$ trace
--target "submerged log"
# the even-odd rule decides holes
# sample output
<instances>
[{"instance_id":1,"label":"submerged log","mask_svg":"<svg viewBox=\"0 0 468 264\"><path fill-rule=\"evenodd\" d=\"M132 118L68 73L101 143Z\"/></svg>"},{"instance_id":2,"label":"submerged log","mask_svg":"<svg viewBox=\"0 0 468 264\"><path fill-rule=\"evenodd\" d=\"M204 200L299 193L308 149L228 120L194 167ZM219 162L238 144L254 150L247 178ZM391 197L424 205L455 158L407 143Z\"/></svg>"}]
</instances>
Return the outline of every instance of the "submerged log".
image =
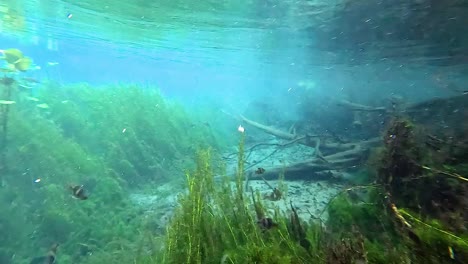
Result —
<instances>
[{"instance_id":1,"label":"submerged log","mask_svg":"<svg viewBox=\"0 0 468 264\"><path fill-rule=\"evenodd\" d=\"M242 121L263 131L267 133L268 134L278 137L282 139L292 140L296 138L298 136L297 135L286 132L281 131L265 125L259 123L249 119L241 115L240 116Z\"/></svg>"},{"instance_id":2,"label":"submerged log","mask_svg":"<svg viewBox=\"0 0 468 264\"><path fill-rule=\"evenodd\" d=\"M451 111L468 106L468 92L461 93L462 94L446 98L436 98L425 101L407 105L402 108L400 112L406 113L409 115L414 115L422 112L435 111L441 111L445 109L447 111ZM379 112L387 114L395 113L395 109L389 109L385 107L381 106L376 107L359 104L345 100L341 100L336 103L339 105L345 107L351 111L374 112Z\"/></svg>"},{"instance_id":3,"label":"submerged log","mask_svg":"<svg viewBox=\"0 0 468 264\"><path fill-rule=\"evenodd\" d=\"M373 112L382 112L384 113L389 111L384 107L375 107L364 105L359 104L355 103L345 100L341 100L337 102L338 105L346 107L352 111L356 111Z\"/></svg>"},{"instance_id":4,"label":"submerged log","mask_svg":"<svg viewBox=\"0 0 468 264\"><path fill-rule=\"evenodd\" d=\"M285 177L290 178L320 178L324 176L330 176L330 171L344 169L357 166L363 158L367 154L370 147L375 146L382 140L376 137L365 141L346 143L342 143L321 141L320 137L315 135L299 135L286 132L277 129L254 121L240 115L241 120L250 125L266 133L282 139L289 140L285 145L296 143L311 147L315 149L315 157L306 159L303 161L287 164L287 165L264 167L266 171L262 176L266 179L276 179L280 173L284 173ZM255 179L255 173L256 167L246 171L247 178Z\"/></svg>"},{"instance_id":5,"label":"submerged log","mask_svg":"<svg viewBox=\"0 0 468 264\"><path fill-rule=\"evenodd\" d=\"M284 172L285 178L320 179L324 176L330 176L331 171L342 170L352 168L356 166L367 156L368 148L355 147L355 148L345 151L322 157L324 158L317 157L298 162L287 164L280 166L263 167L266 171L261 175L266 179L277 179L280 174ZM255 172L256 168L253 168L245 173L252 179L255 179Z\"/></svg>"},{"instance_id":6,"label":"submerged log","mask_svg":"<svg viewBox=\"0 0 468 264\"><path fill-rule=\"evenodd\" d=\"M382 140L378 137L363 141L346 143L336 142L332 142L329 140L323 140L326 136L310 135L299 135L295 133L286 132L254 121L240 115L240 119L246 123L266 133L274 136L278 138L288 140L284 145L295 143L301 144L315 149L316 156L312 158L306 158L302 161L279 166L264 167L266 171L263 178L270 179L278 178L279 173L284 173L286 178L302 175L308 175L311 177L322 177L330 174L329 172L358 166L366 156L370 148L377 146ZM382 107L374 107L353 103L345 100L339 101L339 105L346 107L350 110L356 112L374 112L389 115L393 113L405 113L410 116L414 120L418 120L423 123L429 122L435 118L435 113L439 113L438 118L442 118L448 114L447 111L454 113L460 113L458 116L466 117L467 110L468 94L443 99L439 98L411 105L404 106L399 110ZM252 178L255 176L254 170L249 170L246 174ZM460 122L464 122L459 118L452 118ZM430 112L431 118L427 117Z\"/></svg>"},{"instance_id":7,"label":"submerged log","mask_svg":"<svg viewBox=\"0 0 468 264\"><path fill-rule=\"evenodd\" d=\"M281 139L293 140L300 144L315 148L318 144L319 136L315 135L304 135L298 136L297 134L293 134L279 130L269 126L264 125L249 119L243 116L240 116L242 121L248 124L261 130L266 133L277 137ZM370 145L374 145L381 140L377 137L365 141L354 143L347 143L325 142L320 142L320 151L326 155L335 152L345 151L350 150L356 147L356 146L363 147Z\"/></svg>"},{"instance_id":8,"label":"submerged log","mask_svg":"<svg viewBox=\"0 0 468 264\"><path fill-rule=\"evenodd\" d=\"M405 112L409 113L426 112L430 110L433 111L441 111L443 110L451 112L455 110L460 108L464 108L468 106L468 93L446 98L435 98L430 100L417 103L410 105L406 108Z\"/></svg>"}]
</instances>

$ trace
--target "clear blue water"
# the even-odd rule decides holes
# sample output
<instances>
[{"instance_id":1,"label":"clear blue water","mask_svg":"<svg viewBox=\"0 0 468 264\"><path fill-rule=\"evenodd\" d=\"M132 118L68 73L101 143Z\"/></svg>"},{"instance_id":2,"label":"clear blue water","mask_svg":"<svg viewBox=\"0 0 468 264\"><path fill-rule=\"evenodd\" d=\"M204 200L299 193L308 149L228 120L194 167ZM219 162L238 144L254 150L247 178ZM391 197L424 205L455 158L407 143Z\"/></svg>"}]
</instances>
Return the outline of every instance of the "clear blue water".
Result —
<instances>
[{"instance_id":1,"label":"clear blue water","mask_svg":"<svg viewBox=\"0 0 468 264\"><path fill-rule=\"evenodd\" d=\"M397 1L386 1L369 4L346 5L346 1L329 3L305 1L287 1L280 3L269 1L251 1L229 2L205 1L194 3L163 1L154 3L121 1L116 3L106 2L82 1L78 4L71 1L7 1L3 4L1 40L2 47L18 47L30 55L41 70L30 74L36 77L68 82L87 82L95 84L122 82L152 83L158 85L166 94L181 95L211 94L236 96L243 99L295 89L299 81L313 80L321 92L336 96L342 91L385 97L391 93L411 98L448 94L433 81L435 75L457 83L467 69L439 68L433 62L448 60L458 61L457 65L466 65L466 49L463 45L463 37L453 36L460 47L453 48L453 57L441 42L431 42L440 31L454 31L464 23L463 8L453 7L434 17L432 24L418 19L431 9L426 1L412 5ZM47 62L59 62L57 66L47 66ZM415 21L412 29L409 21ZM405 23L411 27L404 30ZM417 33L417 27L424 27Z\"/></svg>"}]
</instances>

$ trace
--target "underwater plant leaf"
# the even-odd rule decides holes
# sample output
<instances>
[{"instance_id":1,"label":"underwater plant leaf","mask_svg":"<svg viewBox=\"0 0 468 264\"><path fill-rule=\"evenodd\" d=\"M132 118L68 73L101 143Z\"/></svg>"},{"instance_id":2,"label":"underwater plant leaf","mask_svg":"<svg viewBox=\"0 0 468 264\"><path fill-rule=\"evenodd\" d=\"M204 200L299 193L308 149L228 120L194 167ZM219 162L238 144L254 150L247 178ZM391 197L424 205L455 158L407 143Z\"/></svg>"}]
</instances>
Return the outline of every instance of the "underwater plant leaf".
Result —
<instances>
[{"instance_id":1,"label":"underwater plant leaf","mask_svg":"<svg viewBox=\"0 0 468 264\"><path fill-rule=\"evenodd\" d=\"M3 50L4 58L9 64L14 64L24 57L23 53L18 49L12 48L13 49L9 49Z\"/></svg>"},{"instance_id":2,"label":"underwater plant leaf","mask_svg":"<svg viewBox=\"0 0 468 264\"><path fill-rule=\"evenodd\" d=\"M32 59L28 57L25 57L18 60L18 61L14 63L15 68L20 71L26 71L31 68L32 63Z\"/></svg>"}]
</instances>

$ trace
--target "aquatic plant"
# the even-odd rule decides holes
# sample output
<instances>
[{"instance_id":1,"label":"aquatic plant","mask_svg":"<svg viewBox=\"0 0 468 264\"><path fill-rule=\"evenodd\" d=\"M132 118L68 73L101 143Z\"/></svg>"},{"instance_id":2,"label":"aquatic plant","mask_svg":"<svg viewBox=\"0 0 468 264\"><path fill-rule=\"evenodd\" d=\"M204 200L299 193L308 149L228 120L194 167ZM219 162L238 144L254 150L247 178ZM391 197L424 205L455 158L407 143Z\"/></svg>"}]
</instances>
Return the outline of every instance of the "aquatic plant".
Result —
<instances>
[{"instance_id":1,"label":"aquatic plant","mask_svg":"<svg viewBox=\"0 0 468 264\"><path fill-rule=\"evenodd\" d=\"M204 149L218 138L206 125L193 126L192 121L182 107L168 102L156 91L127 86L114 89L95 89L89 86L59 87L52 85L42 91L40 96L51 108L39 109L33 104L21 101L8 113L9 135L5 163L9 165L3 176L9 187L0 189L0 207L5 214L0 215L0 232L8 234L0 242L0 260L11 259L13 246L18 249L15 253L19 263L28 261L33 256L43 255L54 242L62 243L57 254L61 262L80 263L267 263L347 263L361 261L372 263L428 263L452 260L449 249L461 260L466 256L464 224L462 195L466 187L463 182L467 166L462 163L438 164L423 143L416 125L400 118L392 122L385 136L385 144L378 155L376 184L362 185L371 181L369 172L361 172L354 186L337 195L327 208L328 222L309 222L292 215L288 218L277 211L271 215L265 210L259 193L244 191L244 154L245 134L241 133L237 173L234 180L222 176L215 185L215 175L225 175L214 150L200 150L193 162L188 157L194 149ZM127 201L128 187L150 182L172 180L187 167L185 175L187 192L180 195L179 204L165 238L155 237L143 225L136 209ZM85 185L90 195L87 201L73 199L66 186L71 183ZM352 192L359 187L369 189L363 200L356 199ZM262 224L265 219L275 224L266 228ZM162 254L155 253L164 244Z\"/></svg>"},{"instance_id":2,"label":"aquatic plant","mask_svg":"<svg viewBox=\"0 0 468 264\"><path fill-rule=\"evenodd\" d=\"M277 224L277 228L265 229L260 228L258 223L259 217L266 217L259 194L253 193L254 208L250 207L243 189L242 181L243 177L243 163L242 154L239 154L239 160L236 179L233 185L229 178L224 178L221 184L214 184L214 172L211 166L212 158L209 150L201 150L197 156L197 166L194 172L187 173L187 180L188 192L180 197L180 205L176 212L172 222L167 229L167 239L164 252L161 258L162 263L306 263L312 260L320 260L317 256L317 251L312 255L296 241L289 231L287 224L289 220L277 214L271 217ZM244 141L243 133L239 146L240 153L242 153ZM318 243L317 239L312 239L313 242ZM317 244L311 248L318 248ZM313 238L315 233L311 232Z\"/></svg>"},{"instance_id":3,"label":"aquatic plant","mask_svg":"<svg viewBox=\"0 0 468 264\"><path fill-rule=\"evenodd\" d=\"M192 129L196 135L185 136L193 121L183 108L166 100L157 91L134 86L99 89L85 85L70 87L60 87L55 84L45 84L37 96L50 108L37 108L35 101L21 99L25 96L16 89L17 82L12 80L12 98L17 99L14 107L8 106L8 151L4 151L4 164L8 165L2 172L1 176L9 188L0 188L0 207L4 213L0 217L2 240L0 244L1 259L10 260L15 253L15 263L28 263L34 257L44 255L53 243L61 243L56 255L61 263L106 263L133 262L140 245L138 241L148 233L136 207L128 201L129 186L167 179L177 181L176 175L185 167L191 167L191 159L181 162L181 158L200 146L207 146L214 138L206 136L208 132L204 125ZM87 200L74 199L69 189L69 184L83 184L89 196Z\"/></svg>"},{"instance_id":4,"label":"aquatic plant","mask_svg":"<svg viewBox=\"0 0 468 264\"><path fill-rule=\"evenodd\" d=\"M122 202L125 192L113 171L106 168L100 159L87 153L82 147L71 140L63 137L55 125L40 116L28 117L19 111L13 111L11 115L11 130L14 136L10 139L10 150L7 157L8 166L8 172L5 176L8 183L8 189L12 192L9 196L10 203L1 207L10 208L14 205L18 205L22 215L11 214L7 216L12 219L16 228L9 229L7 233L26 240L20 239L24 245L23 251L16 251L17 258L36 256L41 253L40 246L44 247L43 251L53 243L57 242L61 244L59 251L59 257L82 258L76 247L78 243L92 243L89 241L101 241L97 247L102 247L105 241L112 241L115 234L119 234L118 226L109 221L126 223L127 216L134 210L128 203ZM91 198L83 202L73 199L66 185L74 182L84 184L91 192ZM30 238L18 230L22 229L34 235ZM121 235L130 238L136 235L127 233ZM108 232L103 232L102 226L109 226ZM0 191L5 192L6 188Z\"/></svg>"},{"instance_id":5,"label":"aquatic plant","mask_svg":"<svg viewBox=\"0 0 468 264\"><path fill-rule=\"evenodd\" d=\"M437 263L454 259L453 250L457 251L458 259L467 259L468 253L467 248L463 246L466 242L466 225L467 221L465 211L467 204L465 196L468 189L466 178L456 172L447 172L443 164L438 163L439 159L433 159L436 154L426 145L424 132L418 129L416 125L403 118L395 118L391 123L384 137L385 146L381 154L381 161L377 177L378 182L382 184L386 202L383 204L387 207L396 229L401 237L405 238L415 253L412 260L427 263Z\"/></svg>"},{"instance_id":6,"label":"aquatic plant","mask_svg":"<svg viewBox=\"0 0 468 264\"><path fill-rule=\"evenodd\" d=\"M343 192L330 202L328 209L328 213L327 230L329 228L328 239L332 244L331 248L334 248L333 243L342 239L346 239L349 241L340 249L345 251L349 250L353 251L357 250L362 253L355 256L348 256L344 255L342 261L346 260L346 258L363 258L364 254L366 259L371 263L401 263L409 252L398 236L394 229L383 204L383 198L381 194L381 189L374 186L369 186L369 194L365 202L361 201L357 202L350 199L349 192ZM355 248L357 244L362 244L359 248ZM395 248L401 248L397 252Z\"/></svg>"},{"instance_id":7,"label":"aquatic plant","mask_svg":"<svg viewBox=\"0 0 468 264\"><path fill-rule=\"evenodd\" d=\"M222 141L220 136L204 125L193 125L199 121L193 118L184 110L183 106L164 99L157 89L140 87L135 85L95 88L83 84L69 87L60 87L52 85L41 92L41 96L48 98L47 102L50 106L50 113L48 117L53 120L62 130L66 137L71 138L82 146L88 151L103 158L104 162L109 166L131 185L146 183L150 181L158 182L176 179L182 180L182 171L186 168L192 166L192 160L187 158L198 148L216 144Z\"/></svg>"},{"instance_id":8,"label":"aquatic plant","mask_svg":"<svg viewBox=\"0 0 468 264\"><path fill-rule=\"evenodd\" d=\"M322 223L306 222L298 218L296 213L289 218L277 212L272 219L278 224L276 228L266 230L259 227L257 221L267 216L258 193L252 192L253 206L247 203L247 194L243 189L243 154L244 134L242 134L239 146L238 168L235 180L232 184L227 177L220 184L214 185L214 173L211 165L212 159L209 151L200 151L197 156L197 170L187 174L188 193L181 196L179 208L176 212L172 223L168 226L166 244L163 255L158 260L163 263L352 263L362 261L371 261L371 263L401 263L407 259L410 252L393 229L392 223L383 205L382 189L372 186L369 196L369 203L355 204L348 200L347 192L342 193L334 199L328 208L329 217L324 231Z\"/></svg>"}]
</instances>

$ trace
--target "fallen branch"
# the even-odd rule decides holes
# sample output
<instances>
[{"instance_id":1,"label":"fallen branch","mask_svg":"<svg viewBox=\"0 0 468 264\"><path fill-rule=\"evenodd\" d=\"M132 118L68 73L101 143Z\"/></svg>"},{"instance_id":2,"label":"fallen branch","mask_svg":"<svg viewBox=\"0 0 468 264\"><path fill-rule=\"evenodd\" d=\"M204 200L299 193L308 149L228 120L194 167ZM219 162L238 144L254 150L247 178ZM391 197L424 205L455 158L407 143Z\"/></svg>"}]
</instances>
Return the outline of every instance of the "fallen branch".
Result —
<instances>
[{"instance_id":1,"label":"fallen branch","mask_svg":"<svg viewBox=\"0 0 468 264\"><path fill-rule=\"evenodd\" d=\"M256 122L246 118L245 117L241 115L241 119L246 123L260 129L261 130L271 135L284 139L292 140L296 139L297 135L281 131L273 128Z\"/></svg>"},{"instance_id":2,"label":"fallen branch","mask_svg":"<svg viewBox=\"0 0 468 264\"><path fill-rule=\"evenodd\" d=\"M266 133L277 137L283 139L291 140L292 142L296 142L300 144L315 148L317 145L317 141L320 141L319 136L315 135L305 135L299 136L295 134L288 133L259 123L251 120L243 116L241 118L244 122L261 130ZM320 151L322 155L328 155L326 154L337 152L349 150L354 148L358 145L361 145L363 147L369 147L376 144L376 143L380 142L381 138L373 138L368 140L357 143L344 143L320 142Z\"/></svg>"},{"instance_id":3,"label":"fallen branch","mask_svg":"<svg viewBox=\"0 0 468 264\"><path fill-rule=\"evenodd\" d=\"M352 111L356 111L375 112L381 112L385 113L389 111L384 107L373 107L359 104L355 103L345 100L341 100L337 102L338 105L343 106L347 108Z\"/></svg>"},{"instance_id":4,"label":"fallen branch","mask_svg":"<svg viewBox=\"0 0 468 264\"><path fill-rule=\"evenodd\" d=\"M295 174L296 175L307 173L315 173L352 167L358 165L363 156L366 154L369 148L378 144L382 140L379 138L373 138L365 141L350 143L339 143L322 141L319 136L299 135L286 132L267 126L249 119L243 116L239 117L246 123L278 138L289 140L289 142L282 144L277 144L278 148L274 150L271 154L264 158L254 164L250 164L246 169L246 173L251 179L254 175L254 171L250 168L256 168L258 164L270 157L279 150L286 145L297 143L311 147L315 149L315 154L314 158L299 162L285 165L280 165L268 167L263 167L266 171L263 176L270 179L277 178L280 173L284 172L286 177L290 177Z\"/></svg>"},{"instance_id":5,"label":"fallen branch","mask_svg":"<svg viewBox=\"0 0 468 264\"><path fill-rule=\"evenodd\" d=\"M314 158L314 159L302 162L293 163L283 166L262 167L266 170L262 176L266 179L277 179L280 174L284 172L285 178L308 178L308 179L319 176L324 176L329 175L328 171L342 169L350 167L355 166L358 158L352 158L336 160L329 162L325 163L319 158ZM245 173L252 179L256 179L255 174L253 170ZM326 172L326 174L319 174L322 172Z\"/></svg>"},{"instance_id":6,"label":"fallen branch","mask_svg":"<svg viewBox=\"0 0 468 264\"><path fill-rule=\"evenodd\" d=\"M465 106L468 99L468 94L464 94L460 95L447 98L436 98L429 100L413 104L406 107L404 111L411 114L412 113L432 111L434 110L443 109L451 112L454 109Z\"/></svg>"}]
</instances>

